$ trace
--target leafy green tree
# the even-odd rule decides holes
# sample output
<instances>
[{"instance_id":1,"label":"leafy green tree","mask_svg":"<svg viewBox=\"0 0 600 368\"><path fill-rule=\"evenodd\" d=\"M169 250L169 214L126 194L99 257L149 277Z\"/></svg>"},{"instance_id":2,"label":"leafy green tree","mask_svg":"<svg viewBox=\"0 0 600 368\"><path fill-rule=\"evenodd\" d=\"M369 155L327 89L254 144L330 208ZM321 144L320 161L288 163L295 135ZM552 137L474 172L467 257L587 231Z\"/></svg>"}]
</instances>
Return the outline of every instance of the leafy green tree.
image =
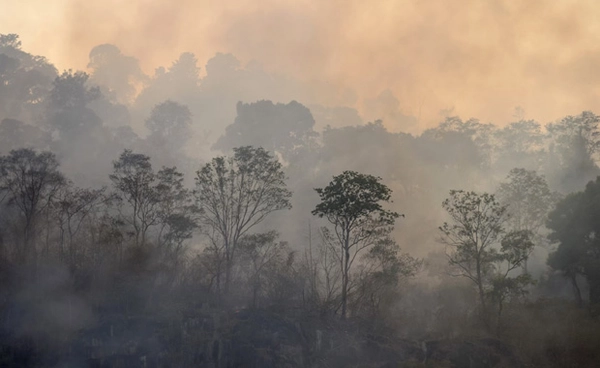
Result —
<instances>
[{"instance_id":1,"label":"leafy green tree","mask_svg":"<svg viewBox=\"0 0 600 368\"><path fill-rule=\"evenodd\" d=\"M337 243L339 251L338 257L342 271L342 290L341 313L342 318L346 318L351 266L360 252L376 244L383 238L389 235L399 214L383 208L382 203L389 202L391 197L391 190L385 185L381 183L381 178L352 171L346 171L334 177L332 181L325 187L315 189L320 198L320 202L312 212L312 214L328 220L333 226L333 239Z\"/></svg>"},{"instance_id":2,"label":"leafy green tree","mask_svg":"<svg viewBox=\"0 0 600 368\"><path fill-rule=\"evenodd\" d=\"M273 212L291 208L290 199L292 193L287 189L282 165L265 149L247 146L236 148L232 157L217 157L197 171L195 196L197 205L200 210L199 221L209 239L218 263L223 265L225 276L223 287L226 295L229 291L232 270L237 254L240 239ZM221 288L220 272L217 276L217 290Z\"/></svg>"}]
</instances>

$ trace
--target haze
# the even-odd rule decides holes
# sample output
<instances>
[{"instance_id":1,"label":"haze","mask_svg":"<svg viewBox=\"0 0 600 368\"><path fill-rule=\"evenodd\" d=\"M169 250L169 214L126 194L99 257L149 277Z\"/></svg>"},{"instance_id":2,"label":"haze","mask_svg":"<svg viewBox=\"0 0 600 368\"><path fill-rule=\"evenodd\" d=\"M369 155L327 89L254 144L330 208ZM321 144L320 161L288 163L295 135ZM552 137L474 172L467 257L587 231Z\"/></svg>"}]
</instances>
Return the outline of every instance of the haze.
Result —
<instances>
[{"instance_id":1,"label":"haze","mask_svg":"<svg viewBox=\"0 0 600 368\"><path fill-rule=\"evenodd\" d=\"M86 69L90 48L103 43L113 43L126 54L137 57L148 74L161 65L167 65L185 50L195 53L202 65L217 52L231 52L244 63L257 59L267 70L302 81L316 102L327 105L345 104L364 112L364 100L374 98L388 88L397 98L404 114L417 117L421 128L433 126L439 122L441 110L452 110L453 114L502 125L509 121L515 107L520 105L530 117L546 122L587 109L597 109L600 100L597 73L592 73L600 58L599 42L600 31L597 20L600 4L594 1L463 1L458 3L443 1L226 1L145 1L127 2L111 0L98 2L82 0L34 0L23 2L5 0L0 18L0 33L19 33L25 48L34 54L45 55L60 69ZM388 126L395 131L405 127Z\"/></svg>"},{"instance_id":2,"label":"haze","mask_svg":"<svg viewBox=\"0 0 600 368\"><path fill-rule=\"evenodd\" d=\"M600 117L598 78L600 6L590 1L259 1L82 1L15 1L0 3L0 367L88 368L229 367L293 368L372 367L596 368L600 359Z\"/></svg>"}]
</instances>

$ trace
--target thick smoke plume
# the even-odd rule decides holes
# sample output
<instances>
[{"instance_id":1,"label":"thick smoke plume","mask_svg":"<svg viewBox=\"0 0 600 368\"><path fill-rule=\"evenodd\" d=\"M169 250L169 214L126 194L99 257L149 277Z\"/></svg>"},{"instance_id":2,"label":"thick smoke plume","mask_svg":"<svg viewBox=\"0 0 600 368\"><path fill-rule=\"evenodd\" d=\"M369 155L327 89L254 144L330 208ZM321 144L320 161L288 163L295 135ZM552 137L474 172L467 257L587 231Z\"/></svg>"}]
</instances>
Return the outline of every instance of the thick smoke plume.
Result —
<instances>
[{"instance_id":1,"label":"thick smoke plume","mask_svg":"<svg viewBox=\"0 0 600 368\"><path fill-rule=\"evenodd\" d=\"M25 3L8 1L0 15L0 32L21 34L29 51L49 57L60 68L86 68L88 50L101 43L114 43L126 54L139 58L145 71L150 74L158 65L167 65L183 51L192 51L202 62L218 52L231 52L244 63L256 60L271 72L284 74L301 81L310 101L328 105L349 105L368 115L367 100L375 98L388 89L395 95L404 114L417 117L421 128L435 126L442 110L499 124L509 119L515 106L522 106L529 116L547 122L564 115L598 107L598 80L593 71L600 57L597 45L600 34L595 21L600 5L593 1L539 1L516 2L507 0L447 2L443 1L307 1L149 1L124 2L112 0L99 2L80 0L45 1L33 0ZM407 129L400 122L395 124L388 119L386 123L391 130ZM395 106L387 104L385 114L394 115ZM384 116L364 116L368 121Z\"/></svg>"}]
</instances>

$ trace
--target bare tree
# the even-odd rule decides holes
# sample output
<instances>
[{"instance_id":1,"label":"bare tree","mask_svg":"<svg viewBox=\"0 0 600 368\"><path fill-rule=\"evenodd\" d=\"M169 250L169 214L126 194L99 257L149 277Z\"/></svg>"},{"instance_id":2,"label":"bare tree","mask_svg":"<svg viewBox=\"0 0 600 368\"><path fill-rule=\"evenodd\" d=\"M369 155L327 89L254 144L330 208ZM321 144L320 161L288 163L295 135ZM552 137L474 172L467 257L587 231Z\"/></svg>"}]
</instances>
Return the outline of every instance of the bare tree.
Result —
<instances>
[{"instance_id":1,"label":"bare tree","mask_svg":"<svg viewBox=\"0 0 600 368\"><path fill-rule=\"evenodd\" d=\"M234 148L234 155L230 157L216 157L197 172L195 193L197 204L201 211L200 216L200 223L206 227L205 233L210 234L213 244L219 248L222 243L222 256L224 260L225 273L224 292L228 294L231 278L231 273L240 239L270 214L275 211L292 208L290 202L291 192L286 188L285 177L281 164L268 152L262 148L246 147Z\"/></svg>"},{"instance_id":2,"label":"bare tree","mask_svg":"<svg viewBox=\"0 0 600 368\"><path fill-rule=\"evenodd\" d=\"M36 226L40 215L50 206L59 188L65 184L65 179L58 169L59 164L53 154L49 152L36 153L33 149L21 149L11 151L9 155L0 158L0 190L7 205L16 207L23 217L22 236L23 243L21 248L18 252L18 256L23 262L35 257L36 248L35 239L37 230Z\"/></svg>"}]
</instances>

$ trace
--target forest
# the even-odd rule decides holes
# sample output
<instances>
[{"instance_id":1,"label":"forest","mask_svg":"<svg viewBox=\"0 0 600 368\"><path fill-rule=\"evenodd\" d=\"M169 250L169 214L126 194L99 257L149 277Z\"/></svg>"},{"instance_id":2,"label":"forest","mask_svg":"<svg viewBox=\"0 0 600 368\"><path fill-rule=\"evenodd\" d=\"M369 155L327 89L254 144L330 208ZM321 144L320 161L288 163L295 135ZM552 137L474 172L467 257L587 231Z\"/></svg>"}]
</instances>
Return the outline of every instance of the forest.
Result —
<instances>
[{"instance_id":1,"label":"forest","mask_svg":"<svg viewBox=\"0 0 600 368\"><path fill-rule=\"evenodd\" d=\"M396 131L384 120L365 121L353 107L302 103L298 85L253 64L244 65L232 54L218 53L201 67L194 53L184 52L169 66L157 68L151 76L143 72L138 60L109 43L91 49L87 71L58 70L48 59L25 51L17 34L0 34L0 367L12 367L597 367L600 355L600 222L600 115L581 110L551 122L538 122L517 106L512 121L489 123L445 111L436 127L414 132L415 118L395 110ZM385 91L369 106L398 105L395 96Z\"/></svg>"}]
</instances>

